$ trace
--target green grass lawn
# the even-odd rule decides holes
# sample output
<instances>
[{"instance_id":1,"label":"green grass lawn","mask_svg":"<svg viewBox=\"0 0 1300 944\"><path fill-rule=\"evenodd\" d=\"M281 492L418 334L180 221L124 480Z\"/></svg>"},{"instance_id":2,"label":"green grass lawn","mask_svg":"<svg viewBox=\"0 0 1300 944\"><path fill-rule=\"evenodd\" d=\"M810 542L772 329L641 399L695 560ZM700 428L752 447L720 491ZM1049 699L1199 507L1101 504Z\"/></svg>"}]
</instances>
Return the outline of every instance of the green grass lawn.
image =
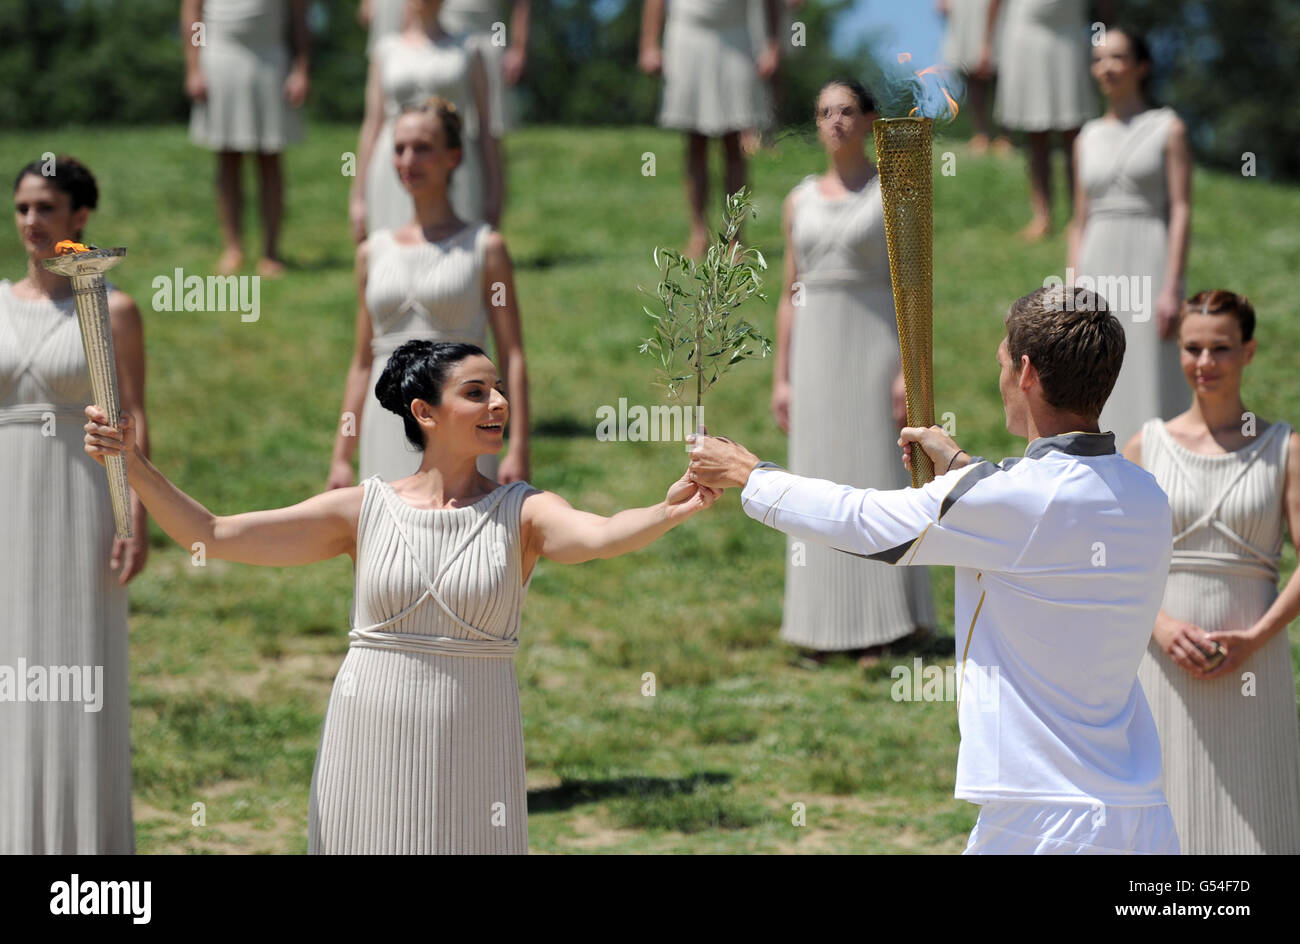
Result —
<instances>
[{"instance_id":1,"label":"green grass lawn","mask_svg":"<svg viewBox=\"0 0 1300 944\"><path fill-rule=\"evenodd\" d=\"M529 594L517 663L525 722L532 849L537 852L958 852L977 810L951 797L958 735L953 704L892 702L889 669L895 663L952 663L952 573L936 568L932 579L945 638L864 673L844 659L810 672L779 641L785 539L744 517L734 494L639 554L572 568L541 562ZM260 320L244 324L237 313L153 312L151 280L174 271L208 275L219 251L208 154L188 145L182 128L8 133L0 141L0 165L11 173L45 151L75 153L97 173L103 195L87 240L130 248L113 279L139 301L146 320L149 412L155 462L173 481L218 514L294 503L323 488L352 340L355 308L342 155L356 146L355 126L313 126L307 142L288 153L287 279L262 285ZM290 571L211 561L198 568L154 526L151 560L130 591L136 837L140 852L305 852L309 779L330 684L346 648L352 574L347 557ZM509 194L505 232L516 266L534 403L534 483L597 513L656 502L685 465L682 444L597 442L596 409L603 404L656 402L651 360L636 350L648 330L636 287L653 284L652 246L681 244L685 235L680 139L657 129L523 130L508 139ZM960 442L989 457L1022 452L1003 427L994 356L1007 304L1065 266L1062 236L1028 248L1011 235L1028 219L1027 187L1021 160L970 159L962 143L937 141L935 151L956 153L956 175L935 175L935 350L937 414L954 413ZM1248 374L1247 405L1264 417L1300 421L1295 353L1300 341L1289 282L1300 265L1300 189L1198 171L1188 289L1227 287L1250 294L1259 314L1260 351ZM746 233L770 259L770 298L747 309L760 330L772 334L780 268L780 201L792 186L825 163L814 141L789 137L750 165L761 214ZM739 439L766 458L783 461L786 446L768 411L771 363L740 365L719 385L709 405L710 429ZM20 278L25 261L13 234L0 241L0 277ZM658 176L640 173L646 150L657 154ZM656 695L642 695L644 673L655 673ZM1288 547L1283 579L1296 563Z\"/></svg>"}]
</instances>

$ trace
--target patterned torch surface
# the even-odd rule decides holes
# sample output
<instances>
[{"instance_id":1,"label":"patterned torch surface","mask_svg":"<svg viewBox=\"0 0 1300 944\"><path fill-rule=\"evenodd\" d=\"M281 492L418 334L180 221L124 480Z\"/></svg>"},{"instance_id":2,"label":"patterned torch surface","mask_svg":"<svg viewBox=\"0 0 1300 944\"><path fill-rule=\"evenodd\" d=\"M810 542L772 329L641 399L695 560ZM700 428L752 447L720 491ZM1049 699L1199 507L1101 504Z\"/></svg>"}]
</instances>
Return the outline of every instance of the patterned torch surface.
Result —
<instances>
[{"instance_id":1,"label":"patterned torch surface","mask_svg":"<svg viewBox=\"0 0 1300 944\"><path fill-rule=\"evenodd\" d=\"M111 325L104 272L122 260L126 253L125 248L94 249L72 252L43 261L47 269L70 278L75 296L75 304L95 402L107 412L110 425L118 425L121 412ZM117 536L124 539L132 536L128 481L124 456L107 457L106 465Z\"/></svg>"},{"instance_id":2,"label":"patterned torch surface","mask_svg":"<svg viewBox=\"0 0 1300 944\"><path fill-rule=\"evenodd\" d=\"M907 425L925 428L934 424L932 309L932 243L933 237L931 148L932 120L928 118L892 118L876 120L873 124L888 253L899 338L903 377L906 391ZM934 472L930 457L913 443L911 476L913 488L933 480Z\"/></svg>"}]
</instances>

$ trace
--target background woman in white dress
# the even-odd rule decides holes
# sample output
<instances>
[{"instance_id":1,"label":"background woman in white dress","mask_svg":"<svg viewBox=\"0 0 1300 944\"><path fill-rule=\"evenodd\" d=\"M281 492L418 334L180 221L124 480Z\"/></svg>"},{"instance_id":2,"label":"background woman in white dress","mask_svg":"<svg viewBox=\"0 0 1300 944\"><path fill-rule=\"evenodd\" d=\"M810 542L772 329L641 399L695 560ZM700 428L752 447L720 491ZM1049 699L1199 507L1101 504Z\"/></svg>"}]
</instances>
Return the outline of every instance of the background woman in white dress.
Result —
<instances>
[{"instance_id":1,"label":"background woman in white dress","mask_svg":"<svg viewBox=\"0 0 1300 944\"><path fill-rule=\"evenodd\" d=\"M1029 240L1044 239L1051 231L1051 132L1060 132L1066 159L1066 193L1074 193L1073 144L1080 127L1097 113L1095 94L1088 77L1088 0L1007 0L997 56L999 75L993 116L1004 128L1027 132L1032 218L1020 235ZM991 0L980 70L993 61L995 23L1002 12L1002 0Z\"/></svg>"},{"instance_id":2,"label":"background woman in white dress","mask_svg":"<svg viewBox=\"0 0 1300 944\"><path fill-rule=\"evenodd\" d=\"M1149 470L1169 497L1173 513L1173 553L1164 599L1139 676L1157 725L1163 752L1165 788L1184 854L1300 853L1300 735L1295 684L1287 626L1300 612L1300 570L1294 572L1279 596L1277 584L1285 523L1294 546L1300 533L1300 438L1286 422L1267 422L1247 411L1241 396L1242 377L1256 350L1254 310L1246 298L1227 291L1200 292L1183 305L1179 333L1182 371L1194 395L1191 408L1170 420L1151 419L1128 441L1124 455Z\"/></svg>"},{"instance_id":3,"label":"background woman in white dress","mask_svg":"<svg viewBox=\"0 0 1300 944\"><path fill-rule=\"evenodd\" d=\"M323 853L527 853L527 814L522 727L513 659L525 589L539 558L570 564L639 550L716 499L719 492L679 479L654 506L624 510L608 518L574 509L562 497L519 482L501 486L477 472L475 457L498 452L510 411L493 363L473 346L415 340L396 351L381 382L385 406L401 413L407 437L424 443L418 472L390 484L373 477L360 486L329 490L290 507L226 516L214 515L171 483L135 448L133 425L111 428L99 407L86 406L85 451L97 459L124 452L132 485L162 529L185 548L202 540L210 557L262 565L300 565L347 554L355 561L357 587L351 646L333 686L313 779L308 850Z\"/></svg>"},{"instance_id":4,"label":"background woman in white dress","mask_svg":"<svg viewBox=\"0 0 1300 944\"><path fill-rule=\"evenodd\" d=\"M777 0L765 0L768 40L756 61L747 22L748 0L671 0L665 25L664 0L645 0L640 41L639 66L646 74L664 73L664 87L658 122L663 127L682 130L686 137L686 186L691 219L686 254L699 257L706 251L709 235L706 210L708 203L708 139L721 137L725 156L725 189L731 195L746 183L747 165L741 139L743 132L765 125L765 99L758 81L772 78L779 64L780 48Z\"/></svg>"},{"instance_id":5,"label":"background woman in white dress","mask_svg":"<svg viewBox=\"0 0 1300 944\"><path fill-rule=\"evenodd\" d=\"M504 212L506 175L504 137L516 124L510 90L522 80L526 65L531 0L444 0L440 15L440 23L450 34L466 36L469 47L479 51L485 65L491 126L489 130L498 143L498 160L502 182L501 203L495 225L500 226L500 217Z\"/></svg>"},{"instance_id":6,"label":"background woman in white dress","mask_svg":"<svg viewBox=\"0 0 1300 944\"><path fill-rule=\"evenodd\" d=\"M360 442L360 480L376 475L387 482L407 476L419 466L420 453L403 443L400 419L380 406L374 389L389 356L405 341L416 337L483 345L490 325L498 359L502 362L516 418L509 447L498 471L495 456L481 456L478 467L483 474L507 483L529 477L529 397L519 311L511 263L503 238L486 223L465 223L454 211L449 198L449 180L462 155L459 114L449 102L436 98L404 111L394 125L391 163L414 204L413 217L396 229L375 231L357 248L356 263L358 303L354 352L346 380L339 430L336 437L328 483L331 488L353 485L352 458Z\"/></svg>"},{"instance_id":7,"label":"background woman in white dress","mask_svg":"<svg viewBox=\"0 0 1300 944\"><path fill-rule=\"evenodd\" d=\"M216 151L216 181L218 212L225 246L217 267L220 274L232 274L243 266L242 217L243 210L242 153L256 153L264 240L257 271L262 277L276 277L284 273L278 246L283 210L284 179L280 151L303 137L299 110L309 94L306 0L182 0L181 37L186 59L186 92L192 100L190 136L200 146Z\"/></svg>"},{"instance_id":8,"label":"background woman in white dress","mask_svg":"<svg viewBox=\"0 0 1300 944\"><path fill-rule=\"evenodd\" d=\"M945 20L945 33L942 56L945 63L949 68L961 73L965 81L968 101L962 107L970 115L974 132L970 140L971 152L976 155L985 154L991 147L999 154L1010 153L1012 142L1002 133L990 144L990 126L991 94L997 69L997 42L998 24L994 24L993 43L986 49L985 42L988 35L990 0L937 0L938 11Z\"/></svg>"},{"instance_id":9,"label":"background woman in white dress","mask_svg":"<svg viewBox=\"0 0 1300 944\"><path fill-rule=\"evenodd\" d=\"M1101 417L1100 425L1124 442L1150 417L1169 419L1185 408L1189 397L1179 365L1175 327L1180 309L1190 230L1192 163L1185 125L1170 108L1152 108L1147 91L1152 61L1141 34L1113 26L1093 49L1092 72L1107 100L1106 114L1085 124L1076 141L1077 194L1069 236L1068 264L1080 284L1101 294L1125 327L1126 349L1122 370Z\"/></svg>"},{"instance_id":10,"label":"background woman in white dress","mask_svg":"<svg viewBox=\"0 0 1300 944\"><path fill-rule=\"evenodd\" d=\"M401 33L380 38L372 52L367 83L365 113L360 133L357 170L351 186L349 217L354 239L359 243L368 233L402 226L410 220L414 208L389 159L393 144L393 125L402 108L436 96L452 101L462 118L462 155L450 191L452 205L460 219L498 225L503 191L498 143L490 131L492 124L485 67L481 55L462 38L449 35L438 23L441 0L412 0L413 6Z\"/></svg>"},{"instance_id":11,"label":"background woman in white dress","mask_svg":"<svg viewBox=\"0 0 1300 944\"><path fill-rule=\"evenodd\" d=\"M147 516L137 497L132 497L133 538L117 540L106 476L83 452L81 411L91 388L70 280L44 269L59 240L79 240L98 199L97 181L81 163L63 156L30 163L18 173L13 190L16 227L27 255L27 272L15 283L0 279L0 524L4 550L0 550L0 664L17 673L19 665L102 667L96 710L83 692L83 702L16 701L11 690L0 702L0 854L118 854L134 852L131 792L126 585L144 568L148 548ZM142 321L133 299L110 286L108 297L122 413L134 418L143 454L148 454L144 405L145 360ZM27 687L22 677L9 681Z\"/></svg>"},{"instance_id":12,"label":"background woman in white dress","mask_svg":"<svg viewBox=\"0 0 1300 944\"><path fill-rule=\"evenodd\" d=\"M896 323L878 177L864 150L875 108L861 84L839 79L822 87L816 104L818 133L830 165L824 175L807 177L784 201L785 286L778 309L772 410L778 424L790 435L788 467L794 472L862 487L905 488L909 480L889 449L904 421ZM878 658L886 644L935 625L927 571L864 560L815 543L790 540L788 546L782 639L821 654L832 651L858 651L865 664Z\"/></svg>"}]
</instances>

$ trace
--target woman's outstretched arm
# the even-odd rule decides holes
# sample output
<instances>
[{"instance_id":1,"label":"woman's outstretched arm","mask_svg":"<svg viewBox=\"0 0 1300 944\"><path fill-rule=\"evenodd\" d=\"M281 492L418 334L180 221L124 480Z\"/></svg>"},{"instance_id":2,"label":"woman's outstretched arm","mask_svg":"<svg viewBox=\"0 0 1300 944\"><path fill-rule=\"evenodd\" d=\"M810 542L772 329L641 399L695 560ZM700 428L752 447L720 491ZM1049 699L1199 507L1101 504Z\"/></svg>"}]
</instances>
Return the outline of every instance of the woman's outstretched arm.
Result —
<instances>
[{"instance_id":1,"label":"woman's outstretched arm","mask_svg":"<svg viewBox=\"0 0 1300 944\"><path fill-rule=\"evenodd\" d=\"M121 427L108 426L106 413L97 406L87 406L85 451L102 464L108 455L125 455L129 483L161 528L179 544L192 551L198 542L206 556L248 564L282 566L311 563L346 553L355 557L355 533L361 505L362 487L331 490L289 507L218 517L170 482L142 453L135 440L135 424L130 414L123 414Z\"/></svg>"},{"instance_id":2,"label":"woman's outstretched arm","mask_svg":"<svg viewBox=\"0 0 1300 944\"><path fill-rule=\"evenodd\" d=\"M521 518L526 552L525 571L538 556L569 565L599 558L611 558L643 548L695 513L708 507L717 499L722 491L696 485L684 476L671 486L664 500L652 506L623 510L608 518L576 509L560 496L546 491L528 497L524 503Z\"/></svg>"}]
</instances>

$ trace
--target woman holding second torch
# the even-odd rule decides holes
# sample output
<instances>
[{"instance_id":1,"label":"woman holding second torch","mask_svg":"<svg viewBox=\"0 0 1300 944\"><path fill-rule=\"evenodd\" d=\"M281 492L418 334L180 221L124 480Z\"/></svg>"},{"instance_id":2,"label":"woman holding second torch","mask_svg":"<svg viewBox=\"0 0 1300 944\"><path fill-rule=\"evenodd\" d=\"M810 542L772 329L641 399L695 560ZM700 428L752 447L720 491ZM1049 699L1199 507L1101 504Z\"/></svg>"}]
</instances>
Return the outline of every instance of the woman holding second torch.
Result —
<instances>
[{"instance_id":1,"label":"woman holding second torch","mask_svg":"<svg viewBox=\"0 0 1300 944\"><path fill-rule=\"evenodd\" d=\"M1171 418L1185 407L1189 396L1180 372L1176 329L1190 229L1191 158L1185 125L1171 109L1152 107L1147 89L1152 61L1143 36L1123 27L1111 27L1093 50L1092 72L1107 100L1106 114L1086 124L1076 140L1077 194L1069 238L1069 265L1080 284L1104 296L1126 330L1126 352L1121 372L1100 419L1101 428L1115 433L1118 442L1127 441L1149 417Z\"/></svg>"},{"instance_id":2,"label":"woman holding second torch","mask_svg":"<svg viewBox=\"0 0 1300 944\"><path fill-rule=\"evenodd\" d=\"M44 268L61 240L79 241L98 200L98 185L89 170L74 158L59 156L51 162L32 161L14 179L14 220L27 257L26 275L15 283L0 279L0 495L4 496L0 525L5 550L0 553L0 665L15 675L0 679L0 854L126 854L134 851L128 685L127 585L144 567L148 548L147 513L136 495L131 500L133 538L118 540L106 476L83 452L80 413L92 389L70 280ZM144 401L145 362L142 320L133 299L109 285L108 298L122 416L133 418L142 454L148 455ZM19 665L45 672L47 688L57 671L81 670L81 702L58 700L51 690L33 692Z\"/></svg>"},{"instance_id":3,"label":"woman holding second torch","mask_svg":"<svg viewBox=\"0 0 1300 944\"><path fill-rule=\"evenodd\" d=\"M201 540L210 557L266 566L300 565L346 554L354 560L356 591L350 645L331 693L312 781L308 851L346 854L527 853L528 846L524 743L514 660L524 598L538 559L570 563L617 556L642 548L715 500L720 492L678 479L657 504L604 517L574 509L562 497L519 482L501 486L479 473L474 460L498 452L510 412L496 369L480 348L465 344L411 340L393 352L378 384L382 405L402 418L401 436L423 448L417 472L389 484L373 476L358 486L329 490L290 507L216 517L166 479L138 450L130 417L115 429L98 406L86 406L85 451L99 462L108 455L125 454L129 481L162 529L185 548Z\"/></svg>"},{"instance_id":4,"label":"woman holding second torch","mask_svg":"<svg viewBox=\"0 0 1300 944\"><path fill-rule=\"evenodd\" d=\"M377 399L376 386L389 355L405 341L414 338L484 344L490 326L517 417L509 448L498 470L496 456L484 455L478 460L481 473L507 483L529 477L528 385L512 266L503 238L485 222L465 223L452 208L450 179L460 170L462 147L460 115L445 99L433 98L404 110L393 124L391 164L415 206L415 218L395 229L374 231L358 248L355 259L358 300L354 353L346 381L342 412L327 485L332 488L353 485L352 458L360 442L360 479L376 475L388 482L411 474L419 464L419 455L403 443L399 418L386 411Z\"/></svg>"},{"instance_id":5,"label":"woman holding second torch","mask_svg":"<svg viewBox=\"0 0 1300 944\"><path fill-rule=\"evenodd\" d=\"M904 419L898 337L878 176L864 148L876 111L867 91L854 80L835 80L822 87L816 105L817 132L829 160L826 174L808 177L791 191L784 204L785 285L778 308L773 410L778 425L789 434L789 461L792 472L864 487L904 488L909 480L889 450ZM819 544L789 541L781 639L813 651L816 662L832 651L858 651L864 665L876 660L889 643L935 626L927 572L920 568L897 568L851 556Z\"/></svg>"}]
</instances>

